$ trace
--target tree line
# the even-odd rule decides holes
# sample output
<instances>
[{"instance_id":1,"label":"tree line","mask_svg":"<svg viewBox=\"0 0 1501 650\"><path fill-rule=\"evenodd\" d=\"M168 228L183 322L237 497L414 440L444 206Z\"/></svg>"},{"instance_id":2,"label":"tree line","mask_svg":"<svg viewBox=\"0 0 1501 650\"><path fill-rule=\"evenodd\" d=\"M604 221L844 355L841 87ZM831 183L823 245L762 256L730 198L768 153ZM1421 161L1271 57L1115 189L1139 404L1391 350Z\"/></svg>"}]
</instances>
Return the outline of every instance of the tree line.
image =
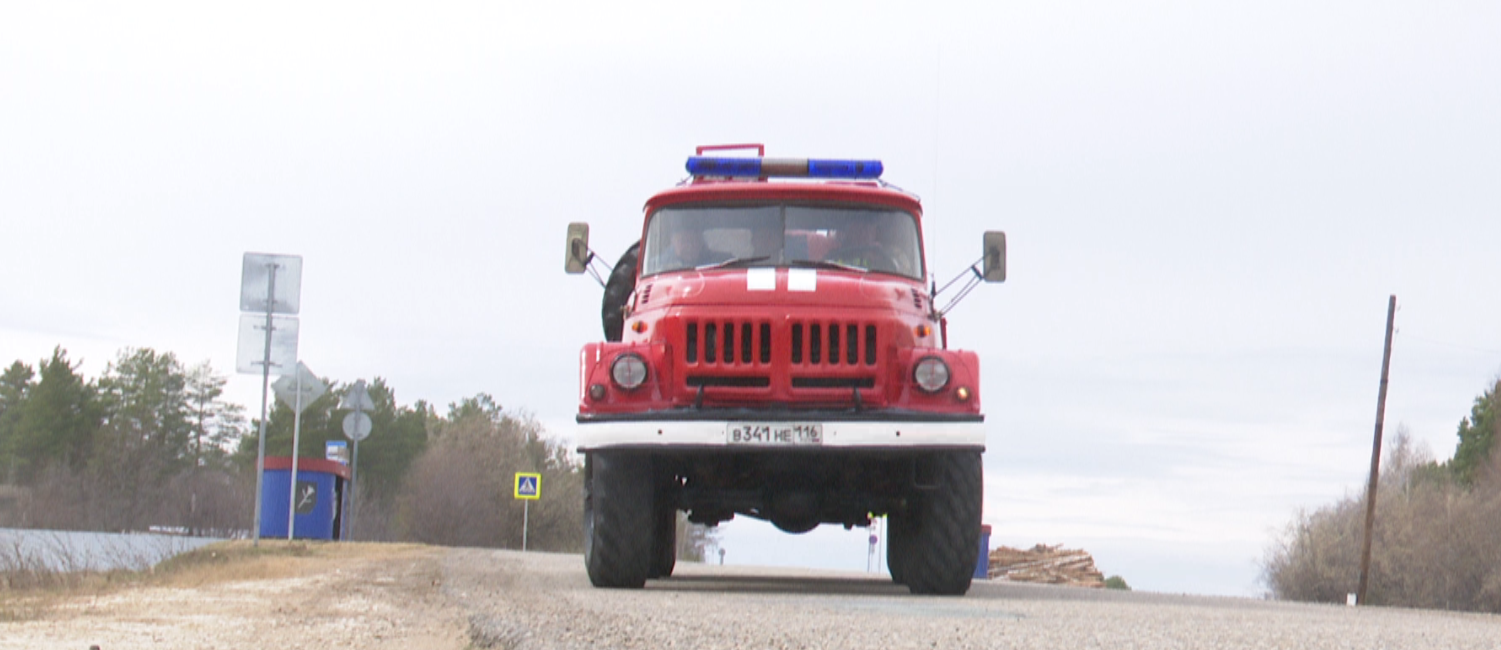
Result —
<instances>
[{"instance_id":1,"label":"tree line","mask_svg":"<svg viewBox=\"0 0 1501 650\"><path fill-rule=\"evenodd\" d=\"M1501 452L1494 444L1501 430L1501 380L1476 398L1470 414L1458 424L1456 451L1450 460L1438 463L1424 447L1414 445L1406 428L1400 425L1383 458L1378 481L1367 604L1501 613L1501 546L1496 543L1496 531L1501 530ZM1275 597L1293 600L1344 603L1347 594L1356 592L1367 495L1362 490L1331 505L1298 514L1270 546L1263 562L1263 579Z\"/></svg>"},{"instance_id":2,"label":"tree line","mask_svg":"<svg viewBox=\"0 0 1501 650\"><path fill-rule=\"evenodd\" d=\"M253 506L258 420L247 419L244 408L222 398L227 379L205 362L188 366L171 353L142 348L123 349L97 379L85 378L61 346L34 366L17 361L0 373L0 482L11 486L12 501L0 500L0 526L76 530L128 531L162 527L220 536L247 535ZM389 383L378 377L366 386L373 403L371 436L360 443L352 539L510 548L521 547L523 505L513 499L511 481L516 472L542 473L542 499L530 505L528 548L574 552L582 549L583 468L580 461L527 413L505 409L484 392L450 404L442 414L425 400L402 406ZM299 456L322 459L327 440L344 440L342 421L348 411L339 406L352 384L333 382L326 393L306 406L301 418ZM266 455L292 455L294 411L278 401L267 416ZM695 525L682 531L683 557L698 560L711 537Z\"/></svg>"},{"instance_id":3,"label":"tree line","mask_svg":"<svg viewBox=\"0 0 1501 650\"><path fill-rule=\"evenodd\" d=\"M130 530L153 524L222 531L235 525L226 515L236 504L228 446L247 430L243 408L222 399L225 380L206 363L186 366L172 354L130 347L120 352L97 380L84 378L60 346L34 367L17 360L0 374L0 476L7 484L26 488L2 513L10 525L67 529Z\"/></svg>"}]
</instances>

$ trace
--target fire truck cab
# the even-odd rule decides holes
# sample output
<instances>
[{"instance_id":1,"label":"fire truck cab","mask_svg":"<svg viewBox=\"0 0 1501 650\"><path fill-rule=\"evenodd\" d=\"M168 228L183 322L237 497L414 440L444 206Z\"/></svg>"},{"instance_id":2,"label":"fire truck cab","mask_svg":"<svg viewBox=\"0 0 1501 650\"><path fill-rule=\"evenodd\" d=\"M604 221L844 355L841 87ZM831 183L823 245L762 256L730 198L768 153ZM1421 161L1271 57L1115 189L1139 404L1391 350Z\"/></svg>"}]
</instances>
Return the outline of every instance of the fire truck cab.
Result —
<instances>
[{"instance_id":1,"label":"fire truck cab","mask_svg":"<svg viewBox=\"0 0 1501 650\"><path fill-rule=\"evenodd\" d=\"M702 147L687 163L690 179L647 200L641 237L610 271L603 311L607 339L581 349L578 446L586 464L585 562L595 586L631 588L671 574L675 563L678 511L695 523L712 526L740 515L763 519L790 533L805 533L821 524L868 525L872 517L889 516L887 563L894 580L918 594L963 594L969 587L979 550L985 436L978 359L973 352L947 349L945 312L932 304L938 292L924 252L919 198L882 182L880 161L766 159L761 144ZM956 299L980 282L1005 280L1005 235L985 233L983 255L960 276L969 280ZM565 269L580 274L601 261L589 249L587 224L569 225ZM706 151L756 147L757 157L705 156Z\"/></svg>"}]
</instances>

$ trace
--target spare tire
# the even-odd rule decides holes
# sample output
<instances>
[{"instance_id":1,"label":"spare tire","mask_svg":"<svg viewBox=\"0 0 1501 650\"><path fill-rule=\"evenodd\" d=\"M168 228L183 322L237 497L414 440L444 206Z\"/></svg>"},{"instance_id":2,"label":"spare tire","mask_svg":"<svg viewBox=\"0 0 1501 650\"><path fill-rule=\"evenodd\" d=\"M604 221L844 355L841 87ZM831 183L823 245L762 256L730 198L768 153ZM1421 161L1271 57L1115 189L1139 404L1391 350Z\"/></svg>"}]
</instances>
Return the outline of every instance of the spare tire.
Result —
<instances>
[{"instance_id":1,"label":"spare tire","mask_svg":"<svg viewBox=\"0 0 1501 650\"><path fill-rule=\"evenodd\" d=\"M617 342L622 339L624 327L624 309L635 286L640 246L638 241L625 251L614 266L605 286L602 303L602 322L606 341Z\"/></svg>"}]
</instances>

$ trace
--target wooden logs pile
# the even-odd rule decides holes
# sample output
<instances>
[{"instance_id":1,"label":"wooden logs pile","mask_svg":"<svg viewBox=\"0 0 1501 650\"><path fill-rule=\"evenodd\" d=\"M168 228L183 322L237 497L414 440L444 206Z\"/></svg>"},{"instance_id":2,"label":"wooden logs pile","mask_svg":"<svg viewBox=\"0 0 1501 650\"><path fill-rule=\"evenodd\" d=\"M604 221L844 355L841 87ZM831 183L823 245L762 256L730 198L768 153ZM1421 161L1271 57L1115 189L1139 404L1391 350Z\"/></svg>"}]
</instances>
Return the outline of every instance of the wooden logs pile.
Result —
<instances>
[{"instance_id":1,"label":"wooden logs pile","mask_svg":"<svg viewBox=\"0 0 1501 650\"><path fill-rule=\"evenodd\" d=\"M1002 578L1013 581L1099 588L1104 588L1104 576L1095 566L1092 556L1084 550L1063 549L1061 544L1051 546L1039 544L1027 551L1003 546L990 551L988 575L991 579Z\"/></svg>"}]
</instances>

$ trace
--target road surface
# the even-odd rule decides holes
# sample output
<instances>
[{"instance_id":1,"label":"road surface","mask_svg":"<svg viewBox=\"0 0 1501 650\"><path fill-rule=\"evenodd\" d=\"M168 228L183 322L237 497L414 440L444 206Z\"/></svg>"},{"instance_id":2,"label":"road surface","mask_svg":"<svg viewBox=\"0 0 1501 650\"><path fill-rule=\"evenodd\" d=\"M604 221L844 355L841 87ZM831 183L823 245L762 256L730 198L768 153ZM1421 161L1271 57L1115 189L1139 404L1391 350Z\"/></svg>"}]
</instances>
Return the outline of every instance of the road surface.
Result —
<instances>
[{"instance_id":1,"label":"road surface","mask_svg":"<svg viewBox=\"0 0 1501 650\"><path fill-rule=\"evenodd\" d=\"M109 588L100 593L43 596L36 606L0 591L0 631L0 648L200 648L204 647L456 649L471 648L845 648L880 650L907 648L1411 648L1501 648L1501 616L1121 592L980 581L963 597L915 597L881 577L859 573L681 564L673 579L648 582L643 590L603 590L590 587L579 555L368 544L328 544L272 564L211 566L167 579Z\"/></svg>"},{"instance_id":2,"label":"road surface","mask_svg":"<svg viewBox=\"0 0 1501 650\"><path fill-rule=\"evenodd\" d=\"M1233 598L1180 596L978 581L966 597L915 597L881 577L856 573L685 564L670 580L651 581L640 591L601 590L590 588L579 557L458 549L445 558L446 596L465 607L476 646L507 648L666 648L1045 648L1501 648L1501 616L1283 603Z\"/></svg>"}]
</instances>

